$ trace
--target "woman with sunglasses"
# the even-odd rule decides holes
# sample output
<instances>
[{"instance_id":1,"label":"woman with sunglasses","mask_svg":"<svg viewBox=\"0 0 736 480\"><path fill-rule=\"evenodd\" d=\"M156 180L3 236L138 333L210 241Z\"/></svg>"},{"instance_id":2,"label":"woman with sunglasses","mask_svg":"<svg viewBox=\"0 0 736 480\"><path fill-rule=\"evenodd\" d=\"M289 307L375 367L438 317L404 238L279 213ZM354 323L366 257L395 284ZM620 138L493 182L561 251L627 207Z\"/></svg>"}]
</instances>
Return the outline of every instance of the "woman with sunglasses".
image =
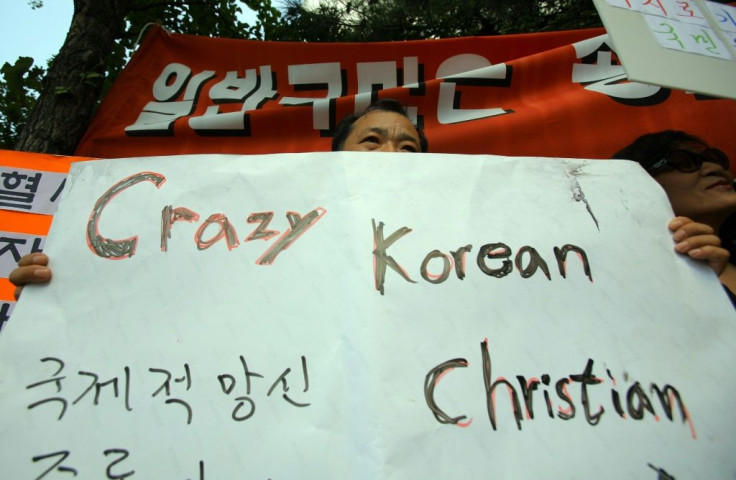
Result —
<instances>
[{"instance_id":1,"label":"woman with sunglasses","mask_svg":"<svg viewBox=\"0 0 736 480\"><path fill-rule=\"evenodd\" d=\"M706 261L716 273L736 308L736 265L731 264L729 251L722 247L722 241L719 235L729 216L736 213L736 192L734 188L734 178L729 169L729 159L722 151L708 146L703 140L681 131L668 130L641 136L630 145L616 153L612 158L635 160L662 186L677 217L670 222L669 227L673 232L676 251L696 259Z\"/></svg>"}]
</instances>

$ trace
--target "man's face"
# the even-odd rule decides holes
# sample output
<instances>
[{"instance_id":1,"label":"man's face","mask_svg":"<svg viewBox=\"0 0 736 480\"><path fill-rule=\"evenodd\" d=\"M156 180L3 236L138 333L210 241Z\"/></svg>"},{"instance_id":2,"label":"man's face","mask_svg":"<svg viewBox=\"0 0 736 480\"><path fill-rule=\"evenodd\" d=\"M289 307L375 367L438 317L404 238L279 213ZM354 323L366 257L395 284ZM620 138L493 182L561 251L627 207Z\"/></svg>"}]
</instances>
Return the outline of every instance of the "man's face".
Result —
<instances>
[{"instance_id":1,"label":"man's face","mask_svg":"<svg viewBox=\"0 0 736 480\"><path fill-rule=\"evenodd\" d=\"M352 130L344 142L343 151L404 152L421 152L419 136L416 129L409 119L398 113L387 111L374 111L368 113L357 120L352 126Z\"/></svg>"},{"instance_id":2,"label":"man's face","mask_svg":"<svg viewBox=\"0 0 736 480\"><path fill-rule=\"evenodd\" d=\"M671 169L655 175L655 179L663 188L667 194L676 215L688 217L696 221L712 224L717 219L728 213L733 212L736 207L736 193L733 186L733 175L716 163L704 162L698 171L686 173ZM679 149L691 151L697 153L701 152L707 147L698 143L688 142L680 145Z\"/></svg>"}]
</instances>

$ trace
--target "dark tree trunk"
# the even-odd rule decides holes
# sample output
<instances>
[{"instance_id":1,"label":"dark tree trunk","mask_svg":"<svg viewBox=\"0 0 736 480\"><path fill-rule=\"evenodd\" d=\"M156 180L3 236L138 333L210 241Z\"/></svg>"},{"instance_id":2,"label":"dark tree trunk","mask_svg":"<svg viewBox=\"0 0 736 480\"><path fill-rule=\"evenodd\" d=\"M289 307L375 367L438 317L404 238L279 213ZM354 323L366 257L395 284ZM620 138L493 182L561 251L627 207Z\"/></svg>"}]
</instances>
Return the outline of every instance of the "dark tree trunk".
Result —
<instances>
[{"instance_id":1,"label":"dark tree trunk","mask_svg":"<svg viewBox=\"0 0 736 480\"><path fill-rule=\"evenodd\" d=\"M19 137L15 150L68 155L73 154L87 127L95 110L103 82L106 63L115 41L123 31L124 18L130 7L132 0L74 0L74 15L64 44L47 72L38 101L29 117L26 125Z\"/></svg>"}]
</instances>

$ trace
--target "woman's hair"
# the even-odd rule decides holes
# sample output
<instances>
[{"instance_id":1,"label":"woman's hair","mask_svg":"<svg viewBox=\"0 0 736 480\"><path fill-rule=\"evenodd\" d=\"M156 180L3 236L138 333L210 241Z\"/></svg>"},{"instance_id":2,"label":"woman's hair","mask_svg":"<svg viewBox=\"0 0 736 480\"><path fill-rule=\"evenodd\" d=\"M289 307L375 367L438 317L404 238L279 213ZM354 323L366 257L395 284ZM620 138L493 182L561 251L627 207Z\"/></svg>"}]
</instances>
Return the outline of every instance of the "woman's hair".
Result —
<instances>
[{"instance_id":1,"label":"woman's hair","mask_svg":"<svg viewBox=\"0 0 736 480\"><path fill-rule=\"evenodd\" d=\"M404 107L399 101L392 99L380 99L368 106L362 113L348 115L341 120L337 126L332 142L332 151L339 151L343 150L345 141L350 134L354 123L359 119L369 113L377 111L385 111L399 114L409 118ZM417 132L420 142L420 148L421 152L428 152L428 141L422 129L412 122Z\"/></svg>"},{"instance_id":2,"label":"woman's hair","mask_svg":"<svg viewBox=\"0 0 736 480\"><path fill-rule=\"evenodd\" d=\"M614 154L611 158L633 160L638 162L647 170L656 162L662 158L668 153L680 147L682 143L693 142L708 145L703 140L695 136L682 131L674 130L666 130L658 132L646 134L639 137L632 143Z\"/></svg>"}]
</instances>

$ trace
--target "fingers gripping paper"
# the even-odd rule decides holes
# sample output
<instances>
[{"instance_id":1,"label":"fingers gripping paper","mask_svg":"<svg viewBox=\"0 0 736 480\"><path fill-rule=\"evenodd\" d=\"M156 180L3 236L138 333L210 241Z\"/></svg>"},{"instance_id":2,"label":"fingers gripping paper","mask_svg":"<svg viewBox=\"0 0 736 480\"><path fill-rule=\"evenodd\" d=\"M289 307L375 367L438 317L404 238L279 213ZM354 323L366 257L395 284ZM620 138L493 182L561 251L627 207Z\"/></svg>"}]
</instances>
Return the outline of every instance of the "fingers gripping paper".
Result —
<instances>
[{"instance_id":1,"label":"fingers gripping paper","mask_svg":"<svg viewBox=\"0 0 736 480\"><path fill-rule=\"evenodd\" d=\"M2 336L0 463L12 478L162 478L614 478L719 478L735 474L732 401L735 328L732 310L711 271L674 254L666 224L672 214L664 194L637 165L629 162L447 155L318 153L248 157L190 156L100 161L74 165L47 243L55 279L46 287L27 288Z\"/></svg>"}]
</instances>

